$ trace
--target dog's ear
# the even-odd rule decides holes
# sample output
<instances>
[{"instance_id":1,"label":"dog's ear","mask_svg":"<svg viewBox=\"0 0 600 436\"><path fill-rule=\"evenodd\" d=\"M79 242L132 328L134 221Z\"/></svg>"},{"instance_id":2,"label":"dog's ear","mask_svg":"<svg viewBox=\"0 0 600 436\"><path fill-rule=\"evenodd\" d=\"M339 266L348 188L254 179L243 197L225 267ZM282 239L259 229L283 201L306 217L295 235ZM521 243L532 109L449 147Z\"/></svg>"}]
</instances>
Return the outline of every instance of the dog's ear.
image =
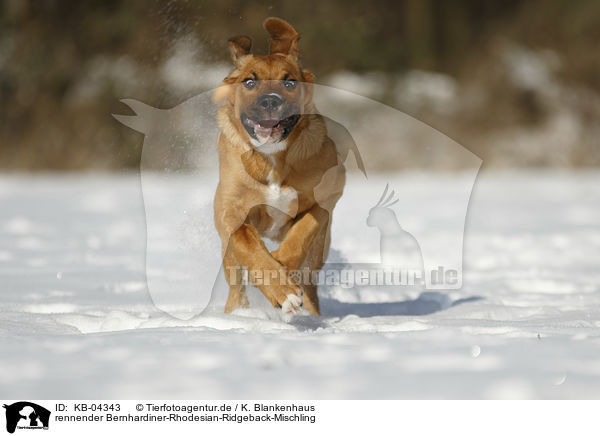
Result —
<instances>
[{"instance_id":1,"label":"dog's ear","mask_svg":"<svg viewBox=\"0 0 600 436\"><path fill-rule=\"evenodd\" d=\"M242 58L249 54L252 45L252 41L250 37L242 35L238 35L233 37L228 40L228 44L233 62L237 65Z\"/></svg>"},{"instance_id":2,"label":"dog's ear","mask_svg":"<svg viewBox=\"0 0 600 436\"><path fill-rule=\"evenodd\" d=\"M227 98L231 95L232 87L230 84L223 84L219 86L213 91L212 97L212 101L217 104L219 104L224 103Z\"/></svg>"},{"instance_id":3,"label":"dog's ear","mask_svg":"<svg viewBox=\"0 0 600 436\"><path fill-rule=\"evenodd\" d=\"M313 73L305 69L303 69L302 72L302 78L304 82L314 83L316 77L315 76Z\"/></svg>"},{"instance_id":4,"label":"dog's ear","mask_svg":"<svg viewBox=\"0 0 600 436\"><path fill-rule=\"evenodd\" d=\"M269 44L270 54L279 53L289 55L297 59L299 54L298 42L301 36L290 24L283 20L275 17L270 17L263 22L263 26L270 36Z\"/></svg>"}]
</instances>

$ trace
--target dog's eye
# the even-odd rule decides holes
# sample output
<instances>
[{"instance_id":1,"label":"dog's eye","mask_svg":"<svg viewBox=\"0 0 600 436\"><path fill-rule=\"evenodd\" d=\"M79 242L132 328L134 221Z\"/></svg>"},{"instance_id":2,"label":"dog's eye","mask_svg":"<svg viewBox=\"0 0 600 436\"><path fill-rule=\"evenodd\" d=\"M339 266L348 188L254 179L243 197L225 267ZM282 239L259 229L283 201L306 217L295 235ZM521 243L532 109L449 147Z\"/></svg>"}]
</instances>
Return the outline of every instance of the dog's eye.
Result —
<instances>
[{"instance_id":1,"label":"dog's eye","mask_svg":"<svg viewBox=\"0 0 600 436\"><path fill-rule=\"evenodd\" d=\"M290 79L284 81L284 85L287 90L291 90L295 89L297 85L297 81L292 79Z\"/></svg>"},{"instance_id":2,"label":"dog's eye","mask_svg":"<svg viewBox=\"0 0 600 436\"><path fill-rule=\"evenodd\" d=\"M252 89L256 86L256 82L255 80L251 78L247 78L242 82L244 86L248 89Z\"/></svg>"}]
</instances>

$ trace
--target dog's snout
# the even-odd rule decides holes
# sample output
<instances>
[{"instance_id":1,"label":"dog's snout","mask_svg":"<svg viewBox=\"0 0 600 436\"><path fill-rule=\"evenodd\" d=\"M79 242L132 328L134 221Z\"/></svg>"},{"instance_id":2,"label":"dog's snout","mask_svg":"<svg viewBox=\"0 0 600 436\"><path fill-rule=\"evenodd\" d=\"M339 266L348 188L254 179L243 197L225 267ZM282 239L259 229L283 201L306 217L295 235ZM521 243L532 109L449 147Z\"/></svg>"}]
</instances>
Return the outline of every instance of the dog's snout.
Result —
<instances>
[{"instance_id":1,"label":"dog's snout","mask_svg":"<svg viewBox=\"0 0 600 436\"><path fill-rule=\"evenodd\" d=\"M265 94L259 97L257 101L258 106L267 111L277 110L284 102L283 97L278 94L274 93L268 93L270 94Z\"/></svg>"}]
</instances>

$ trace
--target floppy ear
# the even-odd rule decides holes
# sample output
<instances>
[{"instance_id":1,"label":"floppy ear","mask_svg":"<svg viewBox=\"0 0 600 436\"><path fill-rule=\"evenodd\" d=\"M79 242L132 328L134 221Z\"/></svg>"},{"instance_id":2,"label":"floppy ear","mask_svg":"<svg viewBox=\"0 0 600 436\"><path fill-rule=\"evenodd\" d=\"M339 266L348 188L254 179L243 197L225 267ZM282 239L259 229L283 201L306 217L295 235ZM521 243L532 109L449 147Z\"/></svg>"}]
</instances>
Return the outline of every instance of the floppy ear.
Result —
<instances>
[{"instance_id":1,"label":"floppy ear","mask_svg":"<svg viewBox=\"0 0 600 436\"><path fill-rule=\"evenodd\" d=\"M252 40L247 36L242 35L238 35L233 37L228 40L228 44L233 61L236 65L239 63L240 59L249 54L252 44Z\"/></svg>"},{"instance_id":2,"label":"floppy ear","mask_svg":"<svg viewBox=\"0 0 600 436\"><path fill-rule=\"evenodd\" d=\"M314 83L315 79L315 75L311 72L305 69L303 69L302 72L302 77L304 82Z\"/></svg>"},{"instance_id":3,"label":"floppy ear","mask_svg":"<svg viewBox=\"0 0 600 436\"><path fill-rule=\"evenodd\" d=\"M229 96L230 95L232 86L228 84L222 84L215 89L212 96L212 101L217 104L220 104L224 102Z\"/></svg>"},{"instance_id":4,"label":"floppy ear","mask_svg":"<svg viewBox=\"0 0 600 436\"><path fill-rule=\"evenodd\" d=\"M270 50L270 54L279 53L290 55L296 58L299 56L298 42L301 36L290 24L283 20L275 17L270 17L263 22L263 26L270 35L269 46Z\"/></svg>"}]
</instances>

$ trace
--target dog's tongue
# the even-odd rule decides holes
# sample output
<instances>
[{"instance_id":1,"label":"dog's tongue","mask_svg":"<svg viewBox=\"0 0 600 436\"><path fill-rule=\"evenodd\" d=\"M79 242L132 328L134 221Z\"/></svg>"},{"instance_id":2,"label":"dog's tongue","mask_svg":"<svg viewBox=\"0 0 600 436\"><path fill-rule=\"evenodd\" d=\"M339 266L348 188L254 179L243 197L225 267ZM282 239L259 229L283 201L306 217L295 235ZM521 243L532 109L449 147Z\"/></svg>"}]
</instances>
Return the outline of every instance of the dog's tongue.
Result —
<instances>
[{"instance_id":1,"label":"dog's tongue","mask_svg":"<svg viewBox=\"0 0 600 436\"><path fill-rule=\"evenodd\" d=\"M274 128L279 122L279 120L262 120L258 122L259 126L263 128L270 129Z\"/></svg>"}]
</instances>

